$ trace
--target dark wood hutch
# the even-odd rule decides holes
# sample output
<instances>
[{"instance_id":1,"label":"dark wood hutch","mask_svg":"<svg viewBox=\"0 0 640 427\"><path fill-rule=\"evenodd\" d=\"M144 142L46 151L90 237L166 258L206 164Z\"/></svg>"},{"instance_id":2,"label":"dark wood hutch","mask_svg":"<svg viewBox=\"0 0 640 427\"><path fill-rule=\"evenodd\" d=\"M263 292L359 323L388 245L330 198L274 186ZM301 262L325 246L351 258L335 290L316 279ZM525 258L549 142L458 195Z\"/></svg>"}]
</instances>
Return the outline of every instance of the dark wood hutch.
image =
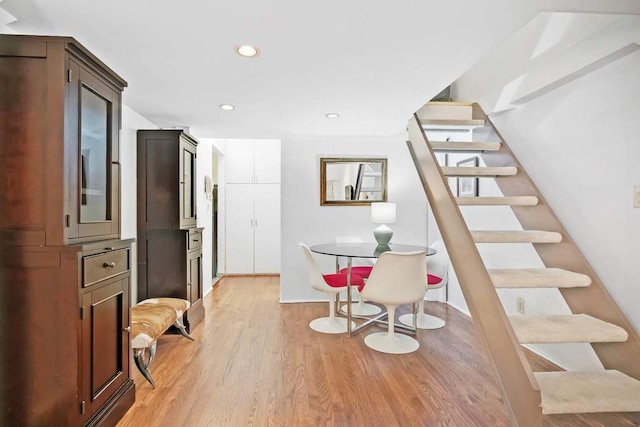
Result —
<instances>
[{"instance_id":1,"label":"dark wood hutch","mask_svg":"<svg viewBox=\"0 0 640 427\"><path fill-rule=\"evenodd\" d=\"M203 303L202 250L202 228L197 228L196 202L197 152L198 141L183 130L137 130L137 215L138 245L138 300L156 297L174 297L190 300L191 306L184 315L184 323L189 332L203 320L205 313Z\"/></svg>"},{"instance_id":2,"label":"dark wood hutch","mask_svg":"<svg viewBox=\"0 0 640 427\"><path fill-rule=\"evenodd\" d=\"M120 240L120 185L119 136L121 124L121 94L127 83L73 38L8 35L0 35L0 426L51 426L114 425L135 400L134 384L129 375L130 347L129 330L131 240Z\"/></svg>"}]
</instances>

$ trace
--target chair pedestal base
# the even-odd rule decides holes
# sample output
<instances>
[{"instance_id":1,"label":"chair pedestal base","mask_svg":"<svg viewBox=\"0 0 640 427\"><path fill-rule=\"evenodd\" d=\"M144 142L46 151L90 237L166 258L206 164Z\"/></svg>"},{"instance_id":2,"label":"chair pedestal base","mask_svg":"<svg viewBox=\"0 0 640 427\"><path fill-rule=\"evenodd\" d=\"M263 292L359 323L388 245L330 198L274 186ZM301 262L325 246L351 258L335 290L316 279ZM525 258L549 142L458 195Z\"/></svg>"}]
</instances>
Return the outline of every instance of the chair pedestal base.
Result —
<instances>
[{"instance_id":1,"label":"chair pedestal base","mask_svg":"<svg viewBox=\"0 0 640 427\"><path fill-rule=\"evenodd\" d=\"M382 309L376 305L359 302L357 303L351 304L351 314L361 316L372 316L381 313ZM347 305L343 305L340 310L345 313L347 312Z\"/></svg>"},{"instance_id":2,"label":"chair pedestal base","mask_svg":"<svg viewBox=\"0 0 640 427\"><path fill-rule=\"evenodd\" d=\"M318 332L332 334L347 333L347 319L343 318L335 317L324 317L313 320L309 324L310 328ZM351 322L353 328L357 327L356 326L355 322Z\"/></svg>"},{"instance_id":3,"label":"chair pedestal base","mask_svg":"<svg viewBox=\"0 0 640 427\"><path fill-rule=\"evenodd\" d=\"M437 317L427 314L423 313L419 313L417 316L417 323L416 327L419 329L438 329L444 327L446 323L445 321ZM405 314L398 317L400 323L408 326L413 327L413 314Z\"/></svg>"},{"instance_id":4,"label":"chair pedestal base","mask_svg":"<svg viewBox=\"0 0 640 427\"><path fill-rule=\"evenodd\" d=\"M364 340L364 341L367 346L377 351L392 354L406 354L416 351L419 347L419 342L415 339L409 336L395 333L390 335L388 332L377 332L367 335Z\"/></svg>"}]
</instances>

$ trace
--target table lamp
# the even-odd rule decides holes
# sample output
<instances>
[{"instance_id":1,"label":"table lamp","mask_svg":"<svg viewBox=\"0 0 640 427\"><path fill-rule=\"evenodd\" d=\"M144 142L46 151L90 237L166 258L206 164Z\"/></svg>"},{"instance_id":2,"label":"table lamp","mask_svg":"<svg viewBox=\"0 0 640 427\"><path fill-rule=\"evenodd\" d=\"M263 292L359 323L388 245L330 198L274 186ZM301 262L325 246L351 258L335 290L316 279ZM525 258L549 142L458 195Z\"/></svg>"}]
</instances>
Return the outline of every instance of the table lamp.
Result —
<instances>
[{"instance_id":1,"label":"table lamp","mask_svg":"<svg viewBox=\"0 0 640 427\"><path fill-rule=\"evenodd\" d=\"M396 203L376 202L371 204L371 222L375 224L379 224L381 225L374 230L374 237L379 245L388 245L394 232L385 224L391 224L395 223L396 217Z\"/></svg>"}]
</instances>

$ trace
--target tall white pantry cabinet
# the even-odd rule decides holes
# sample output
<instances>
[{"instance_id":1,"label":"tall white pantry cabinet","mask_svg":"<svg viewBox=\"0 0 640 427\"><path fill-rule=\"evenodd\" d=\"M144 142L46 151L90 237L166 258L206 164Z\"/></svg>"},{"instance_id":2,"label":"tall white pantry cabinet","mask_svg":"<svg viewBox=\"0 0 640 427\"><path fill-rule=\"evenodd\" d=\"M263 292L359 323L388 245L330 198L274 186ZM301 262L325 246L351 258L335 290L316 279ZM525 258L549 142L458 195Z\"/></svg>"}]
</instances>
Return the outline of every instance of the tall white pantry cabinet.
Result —
<instances>
[{"instance_id":1,"label":"tall white pantry cabinet","mask_svg":"<svg viewBox=\"0 0 640 427\"><path fill-rule=\"evenodd\" d=\"M281 145L279 140L227 140L225 152L226 158L226 263L225 270L226 274L280 274L280 205Z\"/></svg>"}]
</instances>

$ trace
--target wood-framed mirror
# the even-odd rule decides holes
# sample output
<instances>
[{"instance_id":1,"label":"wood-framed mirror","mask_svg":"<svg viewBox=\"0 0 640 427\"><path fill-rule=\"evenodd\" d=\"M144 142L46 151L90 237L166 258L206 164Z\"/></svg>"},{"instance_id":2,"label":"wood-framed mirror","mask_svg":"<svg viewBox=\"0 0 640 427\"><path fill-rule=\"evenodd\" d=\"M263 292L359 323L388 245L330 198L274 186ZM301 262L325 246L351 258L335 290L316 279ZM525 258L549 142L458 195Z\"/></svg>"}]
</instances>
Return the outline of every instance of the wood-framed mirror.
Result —
<instances>
[{"instance_id":1,"label":"wood-framed mirror","mask_svg":"<svg viewBox=\"0 0 640 427\"><path fill-rule=\"evenodd\" d=\"M387 158L320 158L320 184L321 206L327 206L340 205L344 206L369 205L373 202L387 202Z\"/></svg>"}]
</instances>

